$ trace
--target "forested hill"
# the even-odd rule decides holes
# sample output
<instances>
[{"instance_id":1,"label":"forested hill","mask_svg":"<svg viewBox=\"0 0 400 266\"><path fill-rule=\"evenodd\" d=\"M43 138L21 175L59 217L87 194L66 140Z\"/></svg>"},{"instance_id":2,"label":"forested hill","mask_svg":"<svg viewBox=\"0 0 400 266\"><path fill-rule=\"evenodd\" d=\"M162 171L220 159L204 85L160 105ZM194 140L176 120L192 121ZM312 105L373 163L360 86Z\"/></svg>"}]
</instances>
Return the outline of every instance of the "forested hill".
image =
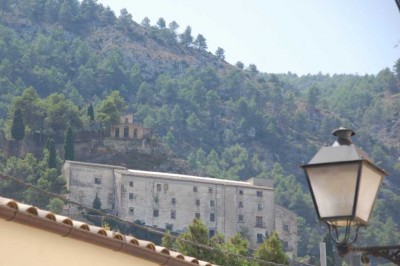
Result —
<instances>
[{"instance_id":1,"label":"forested hill","mask_svg":"<svg viewBox=\"0 0 400 266\"><path fill-rule=\"evenodd\" d=\"M400 62L392 70L384 69L376 75L306 75L260 73L255 65L244 66L241 62L231 65L224 61L224 51L221 47L214 53L207 52L207 40L204 35L192 36L190 26L180 26L175 22L166 22L162 17L154 24L145 18L138 24L125 9L118 15L92 0L67 0L51 1L35 0L17 1L1 1L0 12L0 117L4 135L12 139L11 125L17 111L21 109L25 124L25 135L44 128L46 134L64 134L69 126L76 130L88 129L91 125L86 110L92 103L96 122L105 127L113 123L122 112L134 112L136 121L156 130L160 142L190 163L193 173L213 177L232 179L246 179L254 176L275 179L276 202L299 214L299 256L316 252L320 236L304 177L298 166L310 159L322 145L333 143L332 130L340 126L351 127L357 134L353 140L368 152L374 160L390 173L380 195L370 231L362 236L366 242L373 244L391 244L400 238L399 227L400 215L398 208L400 202L399 181L400 165L398 161L399 155ZM25 171L13 171L17 164L3 158L0 166L2 171L24 175Z\"/></svg>"}]
</instances>

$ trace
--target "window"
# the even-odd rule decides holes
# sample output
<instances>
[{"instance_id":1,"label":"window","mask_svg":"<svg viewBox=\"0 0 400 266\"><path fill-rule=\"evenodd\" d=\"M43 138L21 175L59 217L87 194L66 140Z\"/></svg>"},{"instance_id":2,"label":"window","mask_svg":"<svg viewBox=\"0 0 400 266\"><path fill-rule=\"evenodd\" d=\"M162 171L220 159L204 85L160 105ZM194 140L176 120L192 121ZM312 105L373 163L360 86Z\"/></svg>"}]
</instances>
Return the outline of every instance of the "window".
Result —
<instances>
[{"instance_id":1,"label":"window","mask_svg":"<svg viewBox=\"0 0 400 266\"><path fill-rule=\"evenodd\" d=\"M215 201L213 200L210 201L210 206L213 207L215 206Z\"/></svg>"},{"instance_id":2,"label":"window","mask_svg":"<svg viewBox=\"0 0 400 266\"><path fill-rule=\"evenodd\" d=\"M133 193L129 193L129 198L130 200L134 199L134 194Z\"/></svg>"},{"instance_id":3,"label":"window","mask_svg":"<svg viewBox=\"0 0 400 266\"><path fill-rule=\"evenodd\" d=\"M133 187L133 181L129 181L129 187Z\"/></svg>"},{"instance_id":4,"label":"window","mask_svg":"<svg viewBox=\"0 0 400 266\"><path fill-rule=\"evenodd\" d=\"M164 186L164 191L168 190L168 184L164 184L164 185L163 188Z\"/></svg>"},{"instance_id":5,"label":"window","mask_svg":"<svg viewBox=\"0 0 400 266\"><path fill-rule=\"evenodd\" d=\"M264 227L263 221L263 217L259 216L256 216L256 227Z\"/></svg>"},{"instance_id":6,"label":"window","mask_svg":"<svg viewBox=\"0 0 400 266\"><path fill-rule=\"evenodd\" d=\"M262 197L263 196L263 192L261 191L257 191L256 193L257 197Z\"/></svg>"},{"instance_id":7,"label":"window","mask_svg":"<svg viewBox=\"0 0 400 266\"><path fill-rule=\"evenodd\" d=\"M171 219L176 219L176 211L171 211Z\"/></svg>"},{"instance_id":8,"label":"window","mask_svg":"<svg viewBox=\"0 0 400 266\"><path fill-rule=\"evenodd\" d=\"M239 190L239 195L243 195L243 193L244 195L243 190Z\"/></svg>"},{"instance_id":9,"label":"window","mask_svg":"<svg viewBox=\"0 0 400 266\"><path fill-rule=\"evenodd\" d=\"M213 191L213 190L210 186L208 189L209 194L210 193L214 192Z\"/></svg>"},{"instance_id":10,"label":"window","mask_svg":"<svg viewBox=\"0 0 400 266\"><path fill-rule=\"evenodd\" d=\"M128 123L128 118L125 118L125 123Z\"/></svg>"},{"instance_id":11,"label":"window","mask_svg":"<svg viewBox=\"0 0 400 266\"><path fill-rule=\"evenodd\" d=\"M124 138L128 138L129 136L129 127L125 126L127 127L124 127Z\"/></svg>"},{"instance_id":12,"label":"window","mask_svg":"<svg viewBox=\"0 0 400 266\"><path fill-rule=\"evenodd\" d=\"M289 232L289 225L288 224L284 224L283 227L283 229L285 232Z\"/></svg>"},{"instance_id":13,"label":"window","mask_svg":"<svg viewBox=\"0 0 400 266\"><path fill-rule=\"evenodd\" d=\"M161 191L161 184L157 184L156 187L157 191Z\"/></svg>"},{"instance_id":14,"label":"window","mask_svg":"<svg viewBox=\"0 0 400 266\"><path fill-rule=\"evenodd\" d=\"M287 241L283 241L283 247L285 251L288 251L289 249L289 243Z\"/></svg>"},{"instance_id":15,"label":"window","mask_svg":"<svg viewBox=\"0 0 400 266\"><path fill-rule=\"evenodd\" d=\"M137 139L138 137L138 132L136 128L134 130L134 136L133 134L134 139Z\"/></svg>"},{"instance_id":16,"label":"window","mask_svg":"<svg viewBox=\"0 0 400 266\"><path fill-rule=\"evenodd\" d=\"M158 217L159 215L159 210L158 209L154 209L153 212L153 217Z\"/></svg>"},{"instance_id":17,"label":"window","mask_svg":"<svg viewBox=\"0 0 400 266\"><path fill-rule=\"evenodd\" d=\"M210 221L213 222L215 221L215 214L214 213L210 213Z\"/></svg>"},{"instance_id":18,"label":"window","mask_svg":"<svg viewBox=\"0 0 400 266\"><path fill-rule=\"evenodd\" d=\"M155 196L154 201L157 205L159 203L159 199L160 198L156 197Z\"/></svg>"},{"instance_id":19,"label":"window","mask_svg":"<svg viewBox=\"0 0 400 266\"><path fill-rule=\"evenodd\" d=\"M95 178L94 182L95 180L95 184L101 184L101 178Z\"/></svg>"},{"instance_id":20,"label":"window","mask_svg":"<svg viewBox=\"0 0 400 266\"><path fill-rule=\"evenodd\" d=\"M262 209L262 204L260 203L258 203L258 210L261 211Z\"/></svg>"},{"instance_id":21,"label":"window","mask_svg":"<svg viewBox=\"0 0 400 266\"><path fill-rule=\"evenodd\" d=\"M243 215L239 215L238 217L238 221L241 222L243 222Z\"/></svg>"},{"instance_id":22,"label":"window","mask_svg":"<svg viewBox=\"0 0 400 266\"><path fill-rule=\"evenodd\" d=\"M115 138L119 138L119 128L116 128L115 131Z\"/></svg>"},{"instance_id":23,"label":"window","mask_svg":"<svg viewBox=\"0 0 400 266\"><path fill-rule=\"evenodd\" d=\"M215 234L215 230L213 229L209 229L209 237L212 238Z\"/></svg>"},{"instance_id":24,"label":"window","mask_svg":"<svg viewBox=\"0 0 400 266\"><path fill-rule=\"evenodd\" d=\"M264 239L263 234L257 234L257 243L262 243L263 241L263 237Z\"/></svg>"},{"instance_id":25,"label":"window","mask_svg":"<svg viewBox=\"0 0 400 266\"><path fill-rule=\"evenodd\" d=\"M171 200L171 204L175 205L176 203L176 198L172 198Z\"/></svg>"},{"instance_id":26,"label":"window","mask_svg":"<svg viewBox=\"0 0 400 266\"><path fill-rule=\"evenodd\" d=\"M132 207L129 208L129 213L133 215L134 213L134 208Z\"/></svg>"},{"instance_id":27,"label":"window","mask_svg":"<svg viewBox=\"0 0 400 266\"><path fill-rule=\"evenodd\" d=\"M195 213L195 217L196 219L200 219L200 213Z\"/></svg>"},{"instance_id":28,"label":"window","mask_svg":"<svg viewBox=\"0 0 400 266\"><path fill-rule=\"evenodd\" d=\"M243 206L243 202L240 201L239 204L239 208L242 208Z\"/></svg>"},{"instance_id":29,"label":"window","mask_svg":"<svg viewBox=\"0 0 400 266\"><path fill-rule=\"evenodd\" d=\"M194 186L193 188L193 192L198 192L198 190L197 186Z\"/></svg>"},{"instance_id":30,"label":"window","mask_svg":"<svg viewBox=\"0 0 400 266\"><path fill-rule=\"evenodd\" d=\"M196 199L196 206L200 206L200 200L198 199Z\"/></svg>"}]
</instances>

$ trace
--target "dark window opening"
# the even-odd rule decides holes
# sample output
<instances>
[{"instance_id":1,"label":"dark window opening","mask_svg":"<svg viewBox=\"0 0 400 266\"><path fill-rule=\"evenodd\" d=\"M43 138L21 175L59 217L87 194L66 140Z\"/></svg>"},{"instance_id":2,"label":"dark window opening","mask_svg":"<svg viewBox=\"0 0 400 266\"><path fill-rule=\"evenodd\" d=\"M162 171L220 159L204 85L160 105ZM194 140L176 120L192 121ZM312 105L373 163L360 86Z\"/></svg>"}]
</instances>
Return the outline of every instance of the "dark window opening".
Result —
<instances>
[{"instance_id":1,"label":"dark window opening","mask_svg":"<svg viewBox=\"0 0 400 266\"><path fill-rule=\"evenodd\" d=\"M154 209L153 212L153 217L158 217L159 215L159 210L158 209Z\"/></svg>"},{"instance_id":2,"label":"dark window opening","mask_svg":"<svg viewBox=\"0 0 400 266\"><path fill-rule=\"evenodd\" d=\"M209 229L209 237L212 238L215 234L215 230L213 229Z\"/></svg>"},{"instance_id":3,"label":"dark window opening","mask_svg":"<svg viewBox=\"0 0 400 266\"><path fill-rule=\"evenodd\" d=\"M101 178L95 178L95 184L101 184Z\"/></svg>"},{"instance_id":4,"label":"dark window opening","mask_svg":"<svg viewBox=\"0 0 400 266\"><path fill-rule=\"evenodd\" d=\"M256 216L256 227L261 227L261 228L265 227L263 223L263 217L259 216Z\"/></svg>"},{"instance_id":5,"label":"dark window opening","mask_svg":"<svg viewBox=\"0 0 400 266\"><path fill-rule=\"evenodd\" d=\"M213 222L215 221L215 214L214 213L210 213L210 221Z\"/></svg>"},{"instance_id":6,"label":"dark window opening","mask_svg":"<svg viewBox=\"0 0 400 266\"><path fill-rule=\"evenodd\" d=\"M129 136L129 127L124 127L124 138L128 138Z\"/></svg>"},{"instance_id":7,"label":"dark window opening","mask_svg":"<svg viewBox=\"0 0 400 266\"><path fill-rule=\"evenodd\" d=\"M257 243L262 243L263 241L263 237L264 239L263 234L257 234Z\"/></svg>"},{"instance_id":8,"label":"dark window opening","mask_svg":"<svg viewBox=\"0 0 400 266\"><path fill-rule=\"evenodd\" d=\"M136 128L134 130L133 136L136 140L138 137L138 132Z\"/></svg>"},{"instance_id":9,"label":"dark window opening","mask_svg":"<svg viewBox=\"0 0 400 266\"><path fill-rule=\"evenodd\" d=\"M115 131L115 137L118 138L119 138L119 133L120 135L119 128L116 128Z\"/></svg>"},{"instance_id":10,"label":"dark window opening","mask_svg":"<svg viewBox=\"0 0 400 266\"><path fill-rule=\"evenodd\" d=\"M284 224L283 228L285 232L289 232L289 225L288 224Z\"/></svg>"}]
</instances>

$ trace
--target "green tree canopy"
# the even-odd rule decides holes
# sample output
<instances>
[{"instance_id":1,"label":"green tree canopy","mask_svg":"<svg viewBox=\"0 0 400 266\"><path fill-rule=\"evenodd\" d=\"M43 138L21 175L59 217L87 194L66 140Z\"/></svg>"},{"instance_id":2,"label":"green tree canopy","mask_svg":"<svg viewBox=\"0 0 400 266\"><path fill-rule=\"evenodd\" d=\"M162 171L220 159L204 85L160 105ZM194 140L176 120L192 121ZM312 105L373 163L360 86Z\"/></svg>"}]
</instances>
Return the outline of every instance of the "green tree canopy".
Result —
<instances>
[{"instance_id":1,"label":"green tree canopy","mask_svg":"<svg viewBox=\"0 0 400 266\"><path fill-rule=\"evenodd\" d=\"M264 263L260 262L260 265L268 265L267 261L268 262L271 262L280 264L289 265L289 260L283 249L282 243L278 236L277 232L273 232L268 238L264 240L264 241L257 249L254 255L257 258L266 261L266 263Z\"/></svg>"},{"instance_id":2,"label":"green tree canopy","mask_svg":"<svg viewBox=\"0 0 400 266\"><path fill-rule=\"evenodd\" d=\"M207 49L207 45L205 37L201 34L198 34L194 42L193 41L194 46L198 48L200 50L205 50Z\"/></svg>"},{"instance_id":3,"label":"green tree canopy","mask_svg":"<svg viewBox=\"0 0 400 266\"><path fill-rule=\"evenodd\" d=\"M110 95L108 96L96 106L97 120L97 121L102 123L105 127L118 123L119 119L123 112L126 108L126 104L124 100L120 95L118 91L112 91Z\"/></svg>"},{"instance_id":4,"label":"green tree canopy","mask_svg":"<svg viewBox=\"0 0 400 266\"><path fill-rule=\"evenodd\" d=\"M190 46L192 44L193 40L193 38L191 34L191 27L189 26L187 26L184 32L179 36L180 40L181 43L185 46Z\"/></svg>"},{"instance_id":5,"label":"green tree canopy","mask_svg":"<svg viewBox=\"0 0 400 266\"><path fill-rule=\"evenodd\" d=\"M215 53L215 55L216 55L218 59L224 60L225 58L225 50L223 48L219 47L218 47Z\"/></svg>"}]
</instances>

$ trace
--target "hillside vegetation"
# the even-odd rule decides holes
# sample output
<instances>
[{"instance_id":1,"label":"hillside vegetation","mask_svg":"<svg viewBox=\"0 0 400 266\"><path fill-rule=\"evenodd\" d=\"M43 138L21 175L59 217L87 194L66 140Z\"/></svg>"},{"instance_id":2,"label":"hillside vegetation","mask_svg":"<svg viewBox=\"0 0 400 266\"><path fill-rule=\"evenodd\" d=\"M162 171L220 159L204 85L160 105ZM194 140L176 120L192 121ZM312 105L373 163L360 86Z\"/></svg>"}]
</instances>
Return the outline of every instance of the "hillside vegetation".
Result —
<instances>
[{"instance_id":1,"label":"hillside vegetation","mask_svg":"<svg viewBox=\"0 0 400 266\"><path fill-rule=\"evenodd\" d=\"M20 111L23 118L25 136L39 130L50 136L64 135L69 127L76 131L90 129L93 124L87 111L91 103L94 108L94 121L100 130L117 121L120 114L130 112L135 114L135 121L155 129L160 142L182 159L187 160L194 174L219 178L242 180L252 177L272 178L275 182L277 203L299 214L299 255L316 254L321 236L304 176L298 166L310 159L321 146L333 143L332 130L340 126L352 128L357 134L354 138L356 144L366 150L376 163L389 172L375 208L371 227L361 236L363 243L388 245L400 240L400 225L399 156L400 60L393 69L384 69L376 75L308 75L260 73L255 65L244 66L240 61L234 66L224 62L224 50L220 47L215 54L208 52L205 36L191 36L190 25L181 30L176 22L167 23L161 18L154 26L145 18L139 25L125 9L118 15L92 0L68 0L50 1L38 0L16 1L0 1L0 119L4 135L11 140L14 116ZM47 170L50 146L41 158L2 158L0 170L51 190L60 194L62 184L55 173ZM20 189L16 195L28 201L35 196ZM0 193L14 193L3 180L0 184ZM46 205L50 202L38 200L32 203Z\"/></svg>"}]
</instances>

